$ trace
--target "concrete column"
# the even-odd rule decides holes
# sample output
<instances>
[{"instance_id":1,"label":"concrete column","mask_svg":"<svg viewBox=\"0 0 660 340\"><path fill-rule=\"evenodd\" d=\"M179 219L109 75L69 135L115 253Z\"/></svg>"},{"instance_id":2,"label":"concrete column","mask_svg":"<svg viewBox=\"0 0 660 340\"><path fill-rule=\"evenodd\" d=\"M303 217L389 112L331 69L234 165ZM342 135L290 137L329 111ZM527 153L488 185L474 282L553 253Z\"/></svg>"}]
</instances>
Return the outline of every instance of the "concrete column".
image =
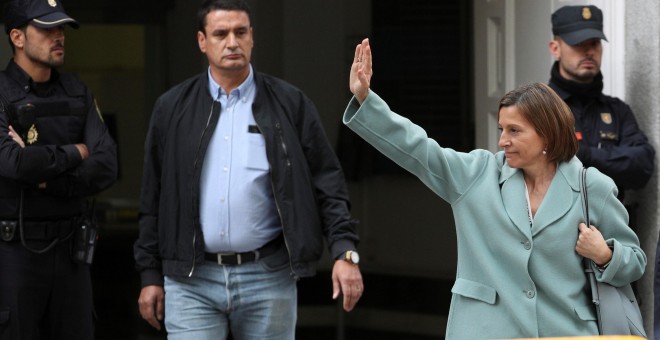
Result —
<instances>
[{"instance_id":1,"label":"concrete column","mask_svg":"<svg viewBox=\"0 0 660 340\"><path fill-rule=\"evenodd\" d=\"M633 110L641 129L645 132L656 151L656 170L660 151L660 23L658 19L660 15L660 3L655 0L626 1L626 37L625 41L626 61L626 100ZM633 197L640 205L640 210L638 215L639 223L638 227L641 245L647 256L648 262L646 272L639 285L642 303L641 307L645 322L645 328L651 332L653 327L653 291L655 254L659 228L658 217L658 199L660 195L657 170L644 190L634 193ZM650 339L653 333L648 333Z\"/></svg>"}]
</instances>

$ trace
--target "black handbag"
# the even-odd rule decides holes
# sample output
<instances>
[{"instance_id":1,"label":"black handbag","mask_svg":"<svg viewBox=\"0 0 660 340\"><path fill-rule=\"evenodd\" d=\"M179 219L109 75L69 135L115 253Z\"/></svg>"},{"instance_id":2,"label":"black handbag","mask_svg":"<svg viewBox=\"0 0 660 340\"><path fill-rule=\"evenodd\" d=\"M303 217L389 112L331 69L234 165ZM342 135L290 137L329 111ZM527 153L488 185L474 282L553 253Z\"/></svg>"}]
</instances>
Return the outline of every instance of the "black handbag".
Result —
<instances>
[{"instance_id":1,"label":"black handbag","mask_svg":"<svg viewBox=\"0 0 660 340\"><path fill-rule=\"evenodd\" d=\"M634 293L630 284L620 287L616 287L606 283L597 281L590 260L584 257L583 262L584 270L589 280L592 298L596 310L599 333L601 335L631 335L647 337L643 327L643 319ZM582 167L580 179L580 187L585 223L590 226L589 212L588 207L588 197L586 187L586 177L587 169Z\"/></svg>"}]
</instances>

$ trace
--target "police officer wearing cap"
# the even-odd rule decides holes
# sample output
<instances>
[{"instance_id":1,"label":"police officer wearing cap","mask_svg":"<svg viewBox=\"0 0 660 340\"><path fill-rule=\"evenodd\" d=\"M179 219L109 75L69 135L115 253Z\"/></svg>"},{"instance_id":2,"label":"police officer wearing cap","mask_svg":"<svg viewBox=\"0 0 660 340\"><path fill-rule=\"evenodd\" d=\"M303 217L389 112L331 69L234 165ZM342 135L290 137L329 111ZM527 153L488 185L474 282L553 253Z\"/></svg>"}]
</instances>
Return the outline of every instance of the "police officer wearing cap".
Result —
<instances>
[{"instance_id":1,"label":"police officer wearing cap","mask_svg":"<svg viewBox=\"0 0 660 340\"><path fill-rule=\"evenodd\" d=\"M94 338L92 291L89 265L95 239L88 209L87 198L109 187L117 178L117 163L116 144L110 136L90 91L76 76L56 71L64 62L65 24L77 28L79 24L66 14L59 0L10 0L4 8L4 22L14 57L0 74L1 111L0 120L0 339L90 339Z\"/></svg>"},{"instance_id":2,"label":"police officer wearing cap","mask_svg":"<svg viewBox=\"0 0 660 340\"><path fill-rule=\"evenodd\" d=\"M549 42L549 49L556 61L552 66L549 84L569 106L575 115L576 133L580 145L577 156L586 167L593 166L614 180L619 189L619 198L623 201L625 190L642 188L646 184L654 170L654 149L649 143L646 136L639 128L631 108L620 99L603 94L603 77L600 70L602 55L602 40L607 40L603 32L603 15L601 10L595 6L563 6L553 13L551 19L554 38ZM630 219L634 221L634 212Z\"/></svg>"},{"instance_id":3,"label":"police officer wearing cap","mask_svg":"<svg viewBox=\"0 0 660 340\"><path fill-rule=\"evenodd\" d=\"M619 200L624 201L625 190L640 189L647 183L654 171L654 149L649 143L646 136L639 128L631 108L620 99L603 94L603 77L600 69L603 49L601 41L607 40L603 32L603 15L601 10L594 5L588 6L563 6L553 13L551 19L554 38L549 42L549 49L556 61L552 67L549 85L570 107L575 117L576 136L579 142L579 149L577 155L585 167L594 167L614 180L619 190ZM626 204L630 217L630 226L634 229L636 225L636 215L634 205Z\"/></svg>"}]
</instances>

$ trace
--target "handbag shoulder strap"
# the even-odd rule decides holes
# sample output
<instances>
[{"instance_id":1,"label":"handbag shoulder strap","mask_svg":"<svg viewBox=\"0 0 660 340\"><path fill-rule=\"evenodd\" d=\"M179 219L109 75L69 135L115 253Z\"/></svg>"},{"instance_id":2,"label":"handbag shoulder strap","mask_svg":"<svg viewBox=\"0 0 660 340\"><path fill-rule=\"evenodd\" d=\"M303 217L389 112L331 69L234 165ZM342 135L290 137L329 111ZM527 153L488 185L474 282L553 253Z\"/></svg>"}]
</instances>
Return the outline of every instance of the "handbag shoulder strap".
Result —
<instances>
[{"instance_id":1,"label":"handbag shoulder strap","mask_svg":"<svg viewBox=\"0 0 660 340\"><path fill-rule=\"evenodd\" d=\"M587 168L583 167L580 172L580 176L579 180L582 205L584 219L584 223L589 227L591 225L590 222L588 199L587 186L586 182ZM591 261L587 258L583 258L583 264L584 270L587 274L592 276L594 275L593 270L590 265Z\"/></svg>"},{"instance_id":2,"label":"handbag shoulder strap","mask_svg":"<svg viewBox=\"0 0 660 340\"><path fill-rule=\"evenodd\" d=\"M582 199L582 201L583 215L585 219L584 223L588 226L590 226L590 221L588 205L588 198L586 180L587 168L582 167L580 174L580 191Z\"/></svg>"}]
</instances>

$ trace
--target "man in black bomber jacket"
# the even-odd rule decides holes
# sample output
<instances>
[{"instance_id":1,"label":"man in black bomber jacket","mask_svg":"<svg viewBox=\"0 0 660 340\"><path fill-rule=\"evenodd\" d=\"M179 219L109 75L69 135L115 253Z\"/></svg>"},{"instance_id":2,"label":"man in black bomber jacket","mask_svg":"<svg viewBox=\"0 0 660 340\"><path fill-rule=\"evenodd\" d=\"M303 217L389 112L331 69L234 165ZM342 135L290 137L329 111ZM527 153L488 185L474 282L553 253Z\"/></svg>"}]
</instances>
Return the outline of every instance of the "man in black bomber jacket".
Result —
<instances>
[{"instance_id":1,"label":"man in black bomber jacket","mask_svg":"<svg viewBox=\"0 0 660 340\"><path fill-rule=\"evenodd\" d=\"M249 7L241 0L210 0L201 5L199 16L198 44L209 60L209 70L174 87L159 98L155 105L146 141L140 216L140 235L135 244L135 260L143 282L139 301L141 316L159 330L163 318L170 337L204 334L223 337L231 330L234 339L274 336L294 339L296 307L295 280L315 275L315 267L322 254L325 237L335 262L332 277L334 298L343 293L345 310L351 311L363 292L363 284L358 265L356 223L350 216L348 195L342 170L329 142L313 103L298 89L279 79L254 71L249 62L253 45ZM252 285L290 302L285 307L273 305L271 296L249 303L246 294L225 277L229 272L243 285ZM223 299L252 306L213 307L205 305L182 309L208 297L200 285L221 293ZM186 320L197 319L207 307L223 321L217 328L188 324ZM263 322L251 322L257 316L240 314L238 310L251 307L270 316ZM188 301L181 290L192 292L195 301ZM245 283L250 275L261 275L252 284ZM288 288L281 290L270 286L271 281Z\"/></svg>"}]
</instances>

